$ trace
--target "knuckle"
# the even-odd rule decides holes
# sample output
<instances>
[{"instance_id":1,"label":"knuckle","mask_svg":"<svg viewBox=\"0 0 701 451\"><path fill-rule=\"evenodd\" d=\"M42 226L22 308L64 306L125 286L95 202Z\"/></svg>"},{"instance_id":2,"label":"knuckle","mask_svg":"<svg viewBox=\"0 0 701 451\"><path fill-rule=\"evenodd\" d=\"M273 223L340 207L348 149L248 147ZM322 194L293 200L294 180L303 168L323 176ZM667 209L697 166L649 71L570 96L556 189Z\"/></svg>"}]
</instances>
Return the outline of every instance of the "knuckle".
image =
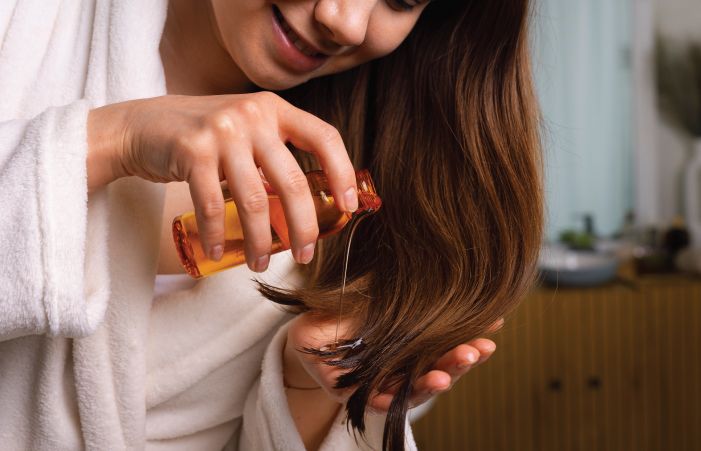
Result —
<instances>
[{"instance_id":1,"label":"knuckle","mask_svg":"<svg viewBox=\"0 0 701 451\"><path fill-rule=\"evenodd\" d=\"M294 169L289 171L286 175L284 179L286 184L286 191L290 194L294 196L298 196L303 195L308 192L310 192L309 185L306 177L302 171L298 169Z\"/></svg>"},{"instance_id":2,"label":"knuckle","mask_svg":"<svg viewBox=\"0 0 701 451\"><path fill-rule=\"evenodd\" d=\"M260 190L256 190L248 194L242 202L240 207L245 213L250 214L257 214L266 213L268 206L268 200L267 195L264 191Z\"/></svg>"},{"instance_id":3,"label":"knuckle","mask_svg":"<svg viewBox=\"0 0 701 451\"><path fill-rule=\"evenodd\" d=\"M343 141L339 130L335 127L325 122L320 131L320 136L324 143L324 144L332 146L343 145Z\"/></svg>"},{"instance_id":4,"label":"knuckle","mask_svg":"<svg viewBox=\"0 0 701 451\"><path fill-rule=\"evenodd\" d=\"M241 100L237 102L234 108L235 112L240 116L251 121L258 121L262 118L263 114L263 110L260 103L254 97L250 97Z\"/></svg>"},{"instance_id":5,"label":"knuckle","mask_svg":"<svg viewBox=\"0 0 701 451\"><path fill-rule=\"evenodd\" d=\"M223 201L214 200L210 200L205 203L201 206L200 211L200 215L203 220L207 222L211 226L217 220L223 217L225 211L225 207Z\"/></svg>"},{"instance_id":6,"label":"knuckle","mask_svg":"<svg viewBox=\"0 0 701 451\"><path fill-rule=\"evenodd\" d=\"M255 96L261 100L263 102L271 104L277 104L281 102L282 98L278 95L270 91L262 91L255 94Z\"/></svg>"},{"instance_id":7,"label":"knuckle","mask_svg":"<svg viewBox=\"0 0 701 451\"><path fill-rule=\"evenodd\" d=\"M207 128L211 130L217 134L224 134L231 133L234 129L234 124L232 119L230 115L223 111L217 111L207 115L204 119L205 124Z\"/></svg>"}]
</instances>

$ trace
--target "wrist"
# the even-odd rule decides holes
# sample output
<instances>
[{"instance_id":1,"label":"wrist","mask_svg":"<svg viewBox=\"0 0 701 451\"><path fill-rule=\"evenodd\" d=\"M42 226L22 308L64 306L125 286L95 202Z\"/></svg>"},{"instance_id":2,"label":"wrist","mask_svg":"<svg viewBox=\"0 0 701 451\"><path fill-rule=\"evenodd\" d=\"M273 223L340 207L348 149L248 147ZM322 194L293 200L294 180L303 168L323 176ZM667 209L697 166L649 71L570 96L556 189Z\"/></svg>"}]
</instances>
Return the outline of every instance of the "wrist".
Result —
<instances>
[{"instance_id":1,"label":"wrist","mask_svg":"<svg viewBox=\"0 0 701 451\"><path fill-rule=\"evenodd\" d=\"M124 104L113 104L91 110L88 115L87 126L87 139L88 149L86 162L88 183L88 192L93 191L108 184L125 175L121 161L125 142L128 108L124 108Z\"/></svg>"}]
</instances>

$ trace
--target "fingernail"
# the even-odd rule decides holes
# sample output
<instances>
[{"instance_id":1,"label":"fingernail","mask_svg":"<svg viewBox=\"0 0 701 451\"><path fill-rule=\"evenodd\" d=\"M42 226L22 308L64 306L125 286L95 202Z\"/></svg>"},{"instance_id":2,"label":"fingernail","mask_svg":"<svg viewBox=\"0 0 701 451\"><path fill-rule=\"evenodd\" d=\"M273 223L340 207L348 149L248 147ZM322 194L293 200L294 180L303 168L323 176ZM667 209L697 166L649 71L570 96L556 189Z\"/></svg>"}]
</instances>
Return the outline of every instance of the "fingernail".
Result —
<instances>
[{"instance_id":1,"label":"fingernail","mask_svg":"<svg viewBox=\"0 0 701 451\"><path fill-rule=\"evenodd\" d=\"M349 188L344 195L345 206L347 211L352 212L356 211L358 207L357 190L354 188Z\"/></svg>"},{"instance_id":2,"label":"fingernail","mask_svg":"<svg viewBox=\"0 0 701 451\"><path fill-rule=\"evenodd\" d=\"M308 264L313 258L314 254L315 243L311 243L307 245L301 250L301 251L299 255L300 256L299 261L304 264Z\"/></svg>"},{"instance_id":3,"label":"fingernail","mask_svg":"<svg viewBox=\"0 0 701 451\"><path fill-rule=\"evenodd\" d=\"M269 255L265 255L258 258L255 263L255 271L258 272L262 272L266 270L268 266L269 262Z\"/></svg>"},{"instance_id":4,"label":"fingernail","mask_svg":"<svg viewBox=\"0 0 701 451\"><path fill-rule=\"evenodd\" d=\"M477 358L475 354L470 352L471 353L468 353L465 360L457 364L457 368L460 369L464 369L470 366L476 362Z\"/></svg>"},{"instance_id":5,"label":"fingernail","mask_svg":"<svg viewBox=\"0 0 701 451\"><path fill-rule=\"evenodd\" d=\"M214 261L218 261L222 259L223 253L223 246L221 245L216 245L211 248L210 253L210 259Z\"/></svg>"}]
</instances>

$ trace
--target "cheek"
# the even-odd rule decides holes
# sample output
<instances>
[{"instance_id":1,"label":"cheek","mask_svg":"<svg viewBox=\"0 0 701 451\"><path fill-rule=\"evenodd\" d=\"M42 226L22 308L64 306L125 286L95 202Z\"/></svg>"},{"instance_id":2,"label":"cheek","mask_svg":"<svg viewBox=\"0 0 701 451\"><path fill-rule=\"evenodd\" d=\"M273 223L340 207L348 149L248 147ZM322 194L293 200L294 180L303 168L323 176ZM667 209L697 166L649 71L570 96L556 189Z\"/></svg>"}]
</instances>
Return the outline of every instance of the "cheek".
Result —
<instances>
[{"instance_id":1,"label":"cheek","mask_svg":"<svg viewBox=\"0 0 701 451\"><path fill-rule=\"evenodd\" d=\"M212 0L213 17L214 25L228 49L237 48L245 50L249 47L256 48L256 44L261 40L260 35L264 33L269 25L266 20L268 9L266 0Z\"/></svg>"},{"instance_id":2,"label":"cheek","mask_svg":"<svg viewBox=\"0 0 701 451\"><path fill-rule=\"evenodd\" d=\"M353 52L337 60L334 64L327 68L328 73L334 73L344 71L365 63L372 60L384 57L396 49L406 38L410 33L417 20L419 15L417 15L399 20L395 17L389 18L381 18L373 19L369 22L365 42Z\"/></svg>"},{"instance_id":3,"label":"cheek","mask_svg":"<svg viewBox=\"0 0 701 451\"><path fill-rule=\"evenodd\" d=\"M400 18L395 17L389 18L378 17L371 19L368 28L365 41L362 47L362 53L373 59L382 57L390 53L398 47L408 36L418 20L420 13Z\"/></svg>"}]
</instances>

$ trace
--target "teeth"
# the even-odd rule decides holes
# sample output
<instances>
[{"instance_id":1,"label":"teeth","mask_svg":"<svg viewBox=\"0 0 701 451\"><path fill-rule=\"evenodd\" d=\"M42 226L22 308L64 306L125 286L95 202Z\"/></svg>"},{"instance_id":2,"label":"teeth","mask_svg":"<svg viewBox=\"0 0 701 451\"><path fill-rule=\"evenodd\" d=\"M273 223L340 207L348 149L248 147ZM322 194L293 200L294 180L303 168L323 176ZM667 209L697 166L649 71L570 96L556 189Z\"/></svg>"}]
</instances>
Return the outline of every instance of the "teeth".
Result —
<instances>
[{"instance_id":1,"label":"teeth","mask_svg":"<svg viewBox=\"0 0 701 451\"><path fill-rule=\"evenodd\" d=\"M291 28L285 20L280 20L281 25L283 30L289 39L294 45L294 46L304 54L312 57L317 55L316 51L308 47L302 42L300 38Z\"/></svg>"},{"instance_id":2,"label":"teeth","mask_svg":"<svg viewBox=\"0 0 701 451\"><path fill-rule=\"evenodd\" d=\"M303 53L308 56L312 56L316 54L316 52L310 49L301 41L300 37L295 34L290 28L286 33L288 37L298 50L299 50Z\"/></svg>"},{"instance_id":3,"label":"teeth","mask_svg":"<svg viewBox=\"0 0 701 451\"><path fill-rule=\"evenodd\" d=\"M304 45L301 41L297 41L293 43L295 44L295 46L303 53L308 56L313 56L317 53L305 46Z\"/></svg>"}]
</instances>

